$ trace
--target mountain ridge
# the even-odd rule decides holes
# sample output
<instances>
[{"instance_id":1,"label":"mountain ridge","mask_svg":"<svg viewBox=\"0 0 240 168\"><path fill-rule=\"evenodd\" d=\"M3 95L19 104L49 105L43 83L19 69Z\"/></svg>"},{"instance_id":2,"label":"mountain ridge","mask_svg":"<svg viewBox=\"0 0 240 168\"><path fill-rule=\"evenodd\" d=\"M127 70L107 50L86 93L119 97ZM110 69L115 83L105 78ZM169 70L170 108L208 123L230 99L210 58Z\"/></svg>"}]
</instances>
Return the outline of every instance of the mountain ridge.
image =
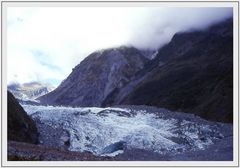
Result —
<instances>
[{"instance_id":1,"label":"mountain ridge","mask_svg":"<svg viewBox=\"0 0 240 168\"><path fill-rule=\"evenodd\" d=\"M147 65L152 72L147 78L136 85L133 91L124 98L116 103L117 104L134 104L138 105L143 104L152 106L163 107L173 110L183 111L193 113L207 119L224 122L232 122L233 108L233 40L232 20L227 20L214 26L213 26L204 31L178 33L173 38L171 42L159 50L155 59L147 64ZM160 65L159 64L160 62L166 62ZM114 102L107 105L115 104ZM115 99L110 97L109 99Z\"/></svg>"},{"instance_id":2,"label":"mountain ridge","mask_svg":"<svg viewBox=\"0 0 240 168\"><path fill-rule=\"evenodd\" d=\"M23 84L17 83L13 83L8 85L7 87L8 89L17 99L26 101L30 100L34 100L39 97L53 90L55 88L49 84L37 82L29 82L27 83L21 83Z\"/></svg>"},{"instance_id":3,"label":"mountain ridge","mask_svg":"<svg viewBox=\"0 0 240 168\"><path fill-rule=\"evenodd\" d=\"M224 122L232 122L233 107L232 103L233 62L232 57L233 53L232 49L233 45L233 22L231 18L222 22L216 24L204 30L199 31L180 32L175 34L170 42L159 49L153 59L148 59L137 49L133 47L123 47L106 49L97 51L91 54L75 67L70 75L63 81L59 87L52 92L38 99L45 104L79 106L98 106L131 105L147 105L167 108L174 110L193 113L207 119Z\"/></svg>"},{"instance_id":4,"label":"mountain ridge","mask_svg":"<svg viewBox=\"0 0 240 168\"><path fill-rule=\"evenodd\" d=\"M70 75L60 84L58 88L46 95L39 98L42 103L58 105L88 106L101 106L102 102L109 93L115 88L119 87L125 83L131 80L131 77L140 69L141 69L148 60L148 59L143 56L139 50L133 47L129 47L123 46L124 47L113 48L102 50L97 51L91 54L87 57L79 64L75 67Z\"/></svg>"}]
</instances>

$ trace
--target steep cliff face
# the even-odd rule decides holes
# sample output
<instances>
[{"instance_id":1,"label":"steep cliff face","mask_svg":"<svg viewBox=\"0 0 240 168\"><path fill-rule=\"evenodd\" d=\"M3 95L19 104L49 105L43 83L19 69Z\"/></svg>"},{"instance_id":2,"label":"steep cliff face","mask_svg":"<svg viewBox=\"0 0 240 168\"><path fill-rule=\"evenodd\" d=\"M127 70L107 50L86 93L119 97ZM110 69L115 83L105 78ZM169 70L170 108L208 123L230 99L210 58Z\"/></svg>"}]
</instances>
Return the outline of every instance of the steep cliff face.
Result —
<instances>
[{"instance_id":1,"label":"steep cliff face","mask_svg":"<svg viewBox=\"0 0 240 168\"><path fill-rule=\"evenodd\" d=\"M38 141L38 134L36 126L34 122L27 114L14 97L9 91L8 94L8 105L7 109L8 119L8 130L7 128L8 136L8 140L31 143L37 143Z\"/></svg>"},{"instance_id":2,"label":"steep cliff face","mask_svg":"<svg viewBox=\"0 0 240 168\"><path fill-rule=\"evenodd\" d=\"M171 42L159 50L155 59L146 64L144 68L139 72L137 77L126 86L111 93L109 97L105 101L105 105L123 104L148 105L168 108L174 110L183 111L193 113L210 120L228 122L232 122L233 118L233 24L232 20L227 20L227 21L217 24L204 31L187 32L183 33L178 33L172 38ZM129 86L131 89L129 92Z\"/></svg>"},{"instance_id":3,"label":"steep cliff face","mask_svg":"<svg viewBox=\"0 0 240 168\"><path fill-rule=\"evenodd\" d=\"M81 106L101 106L105 98L116 88L122 87L124 85L129 82L134 74L141 69L148 60L142 55L140 51L135 48L131 47L120 47L118 48L113 48L105 50L98 51L91 54L89 56L73 69L72 73L60 84L60 86L53 91L39 98L40 102L46 104L62 105Z\"/></svg>"}]
</instances>

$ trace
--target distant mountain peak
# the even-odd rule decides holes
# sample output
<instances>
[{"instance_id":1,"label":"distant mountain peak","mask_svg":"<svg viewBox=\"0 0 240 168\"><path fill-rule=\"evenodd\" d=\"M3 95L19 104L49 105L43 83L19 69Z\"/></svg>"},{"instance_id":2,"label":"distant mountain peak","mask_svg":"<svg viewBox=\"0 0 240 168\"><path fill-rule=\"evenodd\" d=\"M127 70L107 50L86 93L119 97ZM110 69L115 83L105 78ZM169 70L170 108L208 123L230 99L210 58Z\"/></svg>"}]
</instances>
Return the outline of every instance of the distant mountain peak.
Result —
<instances>
[{"instance_id":1,"label":"distant mountain peak","mask_svg":"<svg viewBox=\"0 0 240 168\"><path fill-rule=\"evenodd\" d=\"M39 82L33 81L34 82L22 83L24 84L17 83L13 83L8 85L8 89L17 99L24 100L33 100L53 90L55 88L52 85L48 84L44 84Z\"/></svg>"}]
</instances>

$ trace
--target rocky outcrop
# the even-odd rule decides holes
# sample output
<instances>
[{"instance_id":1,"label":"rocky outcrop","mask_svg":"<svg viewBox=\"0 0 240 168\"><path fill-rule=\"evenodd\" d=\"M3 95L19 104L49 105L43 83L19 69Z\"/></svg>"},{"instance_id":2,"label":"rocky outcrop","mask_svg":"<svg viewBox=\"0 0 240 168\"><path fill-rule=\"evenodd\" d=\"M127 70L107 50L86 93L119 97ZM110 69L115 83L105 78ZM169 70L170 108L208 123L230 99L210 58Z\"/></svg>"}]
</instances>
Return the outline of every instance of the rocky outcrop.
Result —
<instances>
[{"instance_id":1,"label":"rocky outcrop","mask_svg":"<svg viewBox=\"0 0 240 168\"><path fill-rule=\"evenodd\" d=\"M7 115L8 121L8 130L7 128L8 136L8 140L31 143L37 143L38 141L38 134L36 126L34 122L27 114L17 101L13 95L9 92L8 93L8 104L7 111L8 117Z\"/></svg>"},{"instance_id":2,"label":"rocky outcrop","mask_svg":"<svg viewBox=\"0 0 240 168\"><path fill-rule=\"evenodd\" d=\"M98 51L91 54L86 58L78 65L74 68L72 72L60 85L60 86L53 91L39 98L40 102L46 104L60 105L81 106L101 106L104 100L114 89L119 88L129 82L134 74L138 71L143 68L144 64L148 61L141 53L138 49L131 47L120 47L118 48L114 48L103 50Z\"/></svg>"},{"instance_id":3,"label":"rocky outcrop","mask_svg":"<svg viewBox=\"0 0 240 168\"><path fill-rule=\"evenodd\" d=\"M143 69L137 73L131 82L124 86L113 91L104 101L104 105L128 104L143 105L148 105L168 108L168 109L193 113L210 120L225 122L233 122L233 25L232 18L223 22L217 24L203 31L198 31L178 33L172 38L171 42L160 49L155 59L147 63Z\"/></svg>"}]
</instances>

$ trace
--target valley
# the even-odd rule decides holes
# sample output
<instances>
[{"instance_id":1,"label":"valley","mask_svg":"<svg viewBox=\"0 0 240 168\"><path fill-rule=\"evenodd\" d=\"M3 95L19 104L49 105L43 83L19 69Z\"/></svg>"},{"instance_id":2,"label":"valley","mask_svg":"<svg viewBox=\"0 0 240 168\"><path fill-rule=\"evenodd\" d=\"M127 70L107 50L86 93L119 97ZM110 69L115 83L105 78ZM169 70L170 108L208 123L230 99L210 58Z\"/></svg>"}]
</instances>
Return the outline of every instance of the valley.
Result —
<instances>
[{"instance_id":1,"label":"valley","mask_svg":"<svg viewBox=\"0 0 240 168\"><path fill-rule=\"evenodd\" d=\"M156 50L145 50L129 45L96 50L87 56L73 68L69 75L55 89L51 85L34 82L8 85L8 160L68 160L89 161L93 160L122 161L199 161L233 161L233 18L216 23L211 26L201 30L196 30L177 32L168 43Z\"/></svg>"}]
</instances>

